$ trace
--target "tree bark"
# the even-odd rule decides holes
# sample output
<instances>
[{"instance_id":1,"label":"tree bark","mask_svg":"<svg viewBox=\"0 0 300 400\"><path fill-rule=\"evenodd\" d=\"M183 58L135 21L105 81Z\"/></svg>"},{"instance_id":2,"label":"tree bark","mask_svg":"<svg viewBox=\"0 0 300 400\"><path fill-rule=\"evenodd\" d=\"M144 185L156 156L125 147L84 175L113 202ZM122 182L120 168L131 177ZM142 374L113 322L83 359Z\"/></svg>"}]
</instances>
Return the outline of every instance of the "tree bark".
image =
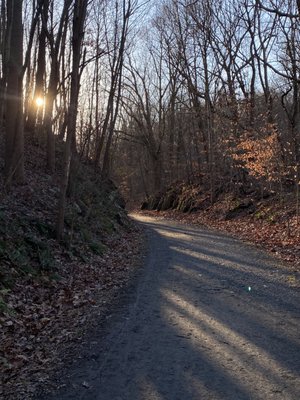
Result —
<instances>
[{"instance_id":1,"label":"tree bark","mask_svg":"<svg viewBox=\"0 0 300 400\"><path fill-rule=\"evenodd\" d=\"M7 65L6 100L5 120L6 130L5 153L5 177L8 187L13 182L23 183L24 177L24 149L23 126L23 89L22 85L23 79L22 69L23 65L23 36L22 13L22 0L7 0L7 28L6 37L8 53Z\"/></svg>"},{"instance_id":2,"label":"tree bark","mask_svg":"<svg viewBox=\"0 0 300 400\"><path fill-rule=\"evenodd\" d=\"M42 14L42 22L38 38L38 49L37 64L37 68L35 76L35 87L33 99L33 103L28 113L28 118L26 126L29 132L34 132L36 128L36 122L41 123L42 119L43 110L44 106L37 106L36 99L40 98L44 99L45 93L45 84L46 62L46 25L48 17L49 9L49 0L44 0L43 3L41 12Z\"/></svg>"},{"instance_id":3,"label":"tree bark","mask_svg":"<svg viewBox=\"0 0 300 400\"><path fill-rule=\"evenodd\" d=\"M58 207L58 214L56 232L57 239L61 239L63 235L64 227L65 208L67 188L69 179L72 150L71 146L76 134L76 123L78 107L78 101L80 80L79 67L80 67L81 51L84 34L84 26L88 1L89 0L76 0L74 6L73 24L72 47L73 52L72 57L71 87L70 98L70 102L68 114L68 119L67 134L65 146L64 161L64 167L60 191L60 195Z\"/></svg>"},{"instance_id":4,"label":"tree bark","mask_svg":"<svg viewBox=\"0 0 300 400\"><path fill-rule=\"evenodd\" d=\"M64 5L61 16L58 31L56 36L55 43L52 37L50 38L51 42L51 53L50 51L51 59L51 67L49 81L47 91L45 108L44 127L46 133L47 139L47 167L50 173L53 173L55 169L55 138L53 130L52 122L52 118L55 99L57 95L57 91L59 80L59 63L58 56L59 50L61 43L62 38L64 34L65 24L72 1L73 0L65 0Z\"/></svg>"}]
</instances>

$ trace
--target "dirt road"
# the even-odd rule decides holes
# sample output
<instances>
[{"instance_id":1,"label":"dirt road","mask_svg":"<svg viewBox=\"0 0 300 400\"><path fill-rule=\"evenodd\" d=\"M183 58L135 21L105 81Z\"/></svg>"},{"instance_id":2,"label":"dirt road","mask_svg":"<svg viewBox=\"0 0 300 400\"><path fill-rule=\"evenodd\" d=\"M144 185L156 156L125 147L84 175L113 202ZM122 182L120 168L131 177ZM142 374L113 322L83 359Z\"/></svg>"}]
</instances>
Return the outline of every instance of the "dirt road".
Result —
<instances>
[{"instance_id":1,"label":"dirt road","mask_svg":"<svg viewBox=\"0 0 300 400\"><path fill-rule=\"evenodd\" d=\"M65 386L52 396L39 399L78 400L212 400L300 399L300 333L299 290L290 286L288 270L281 267L274 259L255 249L225 235L200 228L184 226L177 223L156 220L148 217L134 216L147 227L149 240L149 253L146 264L136 285L108 323L102 338L95 338L85 356L68 371Z\"/></svg>"}]
</instances>

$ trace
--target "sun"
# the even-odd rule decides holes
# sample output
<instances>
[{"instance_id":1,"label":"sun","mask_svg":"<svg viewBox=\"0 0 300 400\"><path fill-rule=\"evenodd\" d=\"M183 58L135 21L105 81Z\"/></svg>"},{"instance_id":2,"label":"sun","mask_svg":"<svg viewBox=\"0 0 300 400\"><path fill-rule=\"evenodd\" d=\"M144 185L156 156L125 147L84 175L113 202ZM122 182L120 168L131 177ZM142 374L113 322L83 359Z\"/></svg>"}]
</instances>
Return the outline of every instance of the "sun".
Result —
<instances>
[{"instance_id":1,"label":"sun","mask_svg":"<svg viewBox=\"0 0 300 400\"><path fill-rule=\"evenodd\" d=\"M41 107L43 106L45 102L44 98L40 97L37 97L35 100L35 102L37 106L37 107Z\"/></svg>"}]
</instances>

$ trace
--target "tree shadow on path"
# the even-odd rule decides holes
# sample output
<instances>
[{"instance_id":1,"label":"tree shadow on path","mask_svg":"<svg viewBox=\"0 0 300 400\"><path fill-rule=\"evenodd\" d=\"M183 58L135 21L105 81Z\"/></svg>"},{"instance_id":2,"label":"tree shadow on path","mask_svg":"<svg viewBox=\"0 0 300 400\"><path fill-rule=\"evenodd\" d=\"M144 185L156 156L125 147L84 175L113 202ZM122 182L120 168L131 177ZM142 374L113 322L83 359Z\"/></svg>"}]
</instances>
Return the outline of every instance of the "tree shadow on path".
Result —
<instances>
[{"instance_id":1,"label":"tree shadow on path","mask_svg":"<svg viewBox=\"0 0 300 400\"><path fill-rule=\"evenodd\" d=\"M109 325L108 333L95 350L97 359L84 358L80 366L75 364L65 388L48 399L125 400L233 400L276 399L295 400L300 398L299 361L299 298L297 289L289 287L283 279L286 272L276 261L265 254L227 236L202 229L191 228L173 223L163 223L148 219L142 223L147 226L149 238L149 253L147 263L136 288ZM88 383L83 388L82 382Z\"/></svg>"}]
</instances>

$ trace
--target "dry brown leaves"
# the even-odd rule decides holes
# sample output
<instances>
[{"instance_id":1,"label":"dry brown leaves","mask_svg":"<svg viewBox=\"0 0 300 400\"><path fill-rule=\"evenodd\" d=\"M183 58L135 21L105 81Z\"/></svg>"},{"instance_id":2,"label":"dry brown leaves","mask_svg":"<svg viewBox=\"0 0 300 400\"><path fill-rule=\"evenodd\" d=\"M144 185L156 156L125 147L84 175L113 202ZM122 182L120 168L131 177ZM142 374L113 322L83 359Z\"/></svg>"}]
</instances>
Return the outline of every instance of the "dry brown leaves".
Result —
<instances>
[{"instance_id":1,"label":"dry brown leaves","mask_svg":"<svg viewBox=\"0 0 300 400\"><path fill-rule=\"evenodd\" d=\"M267 250L280 259L286 262L291 272L290 283L297 285L292 272L300 272L300 225L298 224L295 216L286 218L285 221L275 222L270 222L256 218L250 215L242 216L232 220L227 221L221 218L216 218L214 214L209 211L202 211L188 214L175 211L165 211L161 212L153 211L143 211L143 213L149 215L157 217L172 219L189 224L196 224L227 232L247 242L253 243L263 249Z\"/></svg>"},{"instance_id":2,"label":"dry brown leaves","mask_svg":"<svg viewBox=\"0 0 300 400\"><path fill-rule=\"evenodd\" d=\"M1 344L0 365L1 384L0 389L0 399L29 399L39 385L44 385L53 371L60 367L62 353L69 343L79 340L95 319L106 313L112 299L128 281L138 266L142 237L141 232L135 228L129 232L125 231L107 239L106 243L108 250L103 256L93 256L89 263L67 262L63 265L61 279L57 281L51 279L45 275L38 281L29 280L24 283L21 279L17 282L13 291L7 295L6 299L9 309L0 316L0 340Z\"/></svg>"},{"instance_id":3,"label":"dry brown leaves","mask_svg":"<svg viewBox=\"0 0 300 400\"><path fill-rule=\"evenodd\" d=\"M53 370L57 370L62 362L62 355L75 342L80 341L86 331L107 312L113 299L130 279L137 267L142 239L141 232L135 227L117 225L109 237L107 233L93 236L93 240L106 249L102 256L88 250L86 245L77 243L73 252L62 246L53 238L47 229L55 223L58 192L59 173L51 177L45 171L45 153L41 146L31 146L31 140L26 146L26 181L24 185L14 187L8 194L3 190L4 183L0 172L0 229L0 243L5 244L7 252L1 259L0 275L0 399L7 400L30 399L38 386L45 386ZM37 258L29 257L28 249L32 248L37 253L45 248L52 254L43 256L46 261L55 262L55 266L44 265L42 269ZM19 268L6 256L11 250L17 257L22 246L26 246L27 252L22 259L17 261L23 263ZM38 249L29 246L26 240L37 241L42 246ZM10 285L1 284L5 274L5 279L10 278L14 283ZM0 156L0 169L2 161ZM106 203L103 208L108 207Z\"/></svg>"}]
</instances>

